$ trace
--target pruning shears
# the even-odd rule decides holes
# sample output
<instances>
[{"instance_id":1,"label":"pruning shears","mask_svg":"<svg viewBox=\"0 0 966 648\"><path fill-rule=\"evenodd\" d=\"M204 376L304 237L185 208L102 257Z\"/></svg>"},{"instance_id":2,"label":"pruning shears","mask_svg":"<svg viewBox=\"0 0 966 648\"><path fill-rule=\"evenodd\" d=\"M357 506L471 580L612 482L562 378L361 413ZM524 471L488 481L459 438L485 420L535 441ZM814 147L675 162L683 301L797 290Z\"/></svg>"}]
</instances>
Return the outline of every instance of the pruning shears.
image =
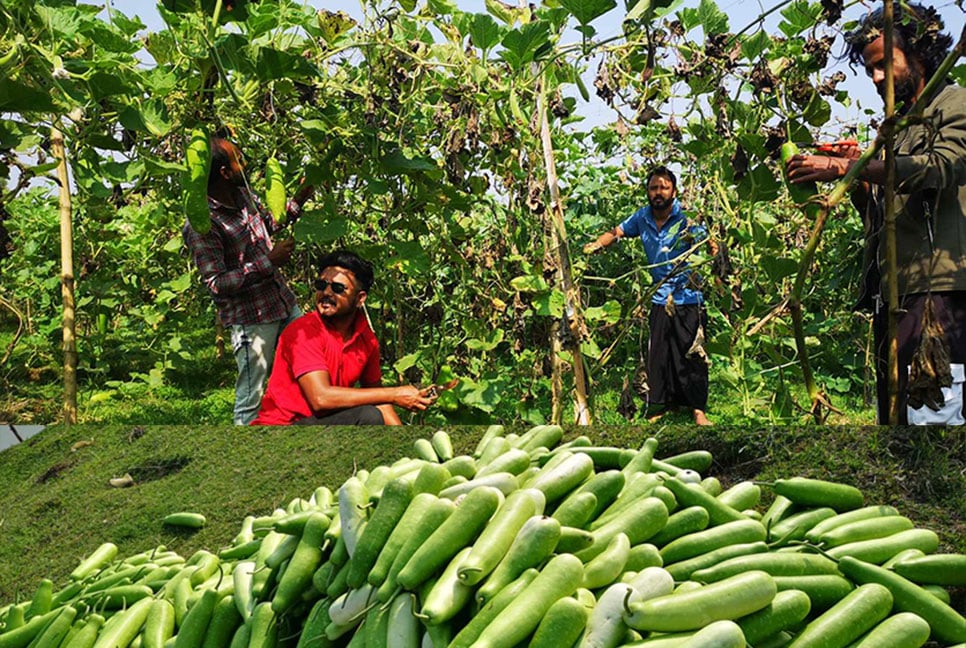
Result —
<instances>
[{"instance_id":1,"label":"pruning shears","mask_svg":"<svg viewBox=\"0 0 966 648\"><path fill-rule=\"evenodd\" d=\"M813 142L802 143L798 143L798 146L805 147L813 147L817 152L826 153L834 152L839 147L855 147L859 145L856 139L841 139L834 142L817 144Z\"/></svg>"},{"instance_id":2,"label":"pruning shears","mask_svg":"<svg viewBox=\"0 0 966 648\"><path fill-rule=\"evenodd\" d=\"M839 147L858 147L858 142L854 139L841 139L832 143L824 143L820 144L816 147L816 151L823 152L832 152Z\"/></svg>"},{"instance_id":3,"label":"pruning shears","mask_svg":"<svg viewBox=\"0 0 966 648\"><path fill-rule=\"evenodd\" d=\"M430 387L429 392L429 396L434 397L438 396L440 392L446 391L451 389L455 387L459 382L459 378L455 378L447 383L440 385L434 385Z\"/></svg>"}]
</instances>

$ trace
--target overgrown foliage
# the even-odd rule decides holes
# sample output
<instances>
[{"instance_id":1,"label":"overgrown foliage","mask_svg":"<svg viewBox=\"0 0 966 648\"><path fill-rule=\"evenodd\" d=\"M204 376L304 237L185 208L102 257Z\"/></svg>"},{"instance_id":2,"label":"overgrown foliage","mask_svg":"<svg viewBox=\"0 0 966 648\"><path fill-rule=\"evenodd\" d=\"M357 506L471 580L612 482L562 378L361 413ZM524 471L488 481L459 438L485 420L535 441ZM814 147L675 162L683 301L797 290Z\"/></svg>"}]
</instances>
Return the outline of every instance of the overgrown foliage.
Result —
<instances>
[{"instance_id":1,"label":"overgrown foliage","mask_svg":"<svg viewBox=\"0 0 966 648\"><path fill-rule=\"evenodd\" d=\"M545 216L550 204L536 102L542 92L549 98L554 152L566 210L565 246L577 247L642 204L642 176L654 162L680 167L682 200L711 230L721 250L715 259L700 251L692 259L707 279L714 400L732 421L795 422L805 413L790 318L782 307L811 225L783 191L775 159L784 140L809 141L831 133L831 104L848 100L836 87L841 75L823 76L840 27L837 3L780 3L780 34L733 24L713 0L686 7L679 1L632 3L618 37L602 39L593 23L615 6L610 0L548 2L528 9L487 1L487 13L466 13L450 0L367 2L363 21L293 2L172 1L159 8L166 28L148 34L137 18L64 0L0 6L0 124L7 187L0 196L0 321L6 361L0 379L10 397L0 418L27 420L23 400L55 383L58 359L57 223L42 194L27 188L52 170L46 131L61 122L67 138L74 189L83 421L95 402L159 390L189 375L200 390L225 389L231 367L227 358L208 382L199 382L199 358L211 367L214 314L181 246L183 150L192 127L233 134L246 154L251 185L261 192L266 160L280 159L292 193L302 177L319 189L294 231L300 250L289 275L306 301L313 258L321 251L348 245L375 262L379 270L369 312L383 345L387 379L430 383L447 367L463 379L421 422L545 421L551 409L550 335L576 335L589 368L594 419L608 424L641 419L629 388L640 358L650 286L641 252L632 242L604 257L572 257L583 302L573 313L567 310ZM859 237L856 223L838 215L827 230L804 307L808 348L816 373L835 404L866 413L869 320L850 311ZM575 107L590 96L583 78L596 67L593 89L614 111L615 122L583 131Z\"/></svg>"}]
</instances>

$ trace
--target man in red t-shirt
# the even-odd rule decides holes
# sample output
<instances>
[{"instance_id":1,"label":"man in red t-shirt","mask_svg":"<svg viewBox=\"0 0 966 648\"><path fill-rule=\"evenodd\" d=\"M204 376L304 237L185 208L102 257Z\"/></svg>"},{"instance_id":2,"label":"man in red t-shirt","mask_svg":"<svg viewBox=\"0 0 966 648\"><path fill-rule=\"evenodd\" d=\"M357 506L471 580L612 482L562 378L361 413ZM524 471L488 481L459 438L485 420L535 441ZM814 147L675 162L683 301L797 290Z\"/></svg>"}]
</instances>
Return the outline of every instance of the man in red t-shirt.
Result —
<instances>
[{"instance_id":1,"label":"man in red t-shirt","mask_svg":"<svg viewBox=\"0 0 966 648\"><path fill-rule=\"evenodd\" d=\"M412 385L381 387L379 344L361 308L373 281L372 265L351 252L337 251L324 256L320 261L320 274L315 283L315 310L299 318L284 330L279 340L275 361L258 417L253 421L252 425L383 425L400 425L401 421L393 406L397 405L411 411L423 411L436 400L434 387L420 389Z\"/></svg>"}]
</instances>

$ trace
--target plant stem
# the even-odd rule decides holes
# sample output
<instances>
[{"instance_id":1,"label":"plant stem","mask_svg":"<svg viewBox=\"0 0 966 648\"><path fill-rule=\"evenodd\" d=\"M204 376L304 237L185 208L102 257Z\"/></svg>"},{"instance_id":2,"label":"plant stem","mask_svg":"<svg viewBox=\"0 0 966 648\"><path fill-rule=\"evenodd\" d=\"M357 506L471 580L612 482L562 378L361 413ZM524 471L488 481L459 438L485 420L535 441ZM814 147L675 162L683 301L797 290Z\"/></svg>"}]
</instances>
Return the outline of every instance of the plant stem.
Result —
<instances>
[{"instance_id":1,"label":"plant stem","mask_svg":"<svg viewBox=\"0 0 966 648\"><path fill-rule=\"evenodd\" d=\"M63 134L55 121L51 129L51 149L54 158L58 160L57 174L59 185L59 190L61 249L61 285L63 304L62 332L64 359L64 400L63 409L65 425L69 425L77 422L77 370L78 360L75 330L75 306L73 260L73 231L71 217L71 198L68 171Z\"/></svg>"},{"instance_id":2,"label":"plant stem","mask_svg":"<svg viewBox=\"0 0 966 648\"><path fill-rule=\"evenodd\" d=\"M554 255L554 260L565 297L564 325L570 328L571 351L575 385L576 409L576 424L589 425L591 420L584 364L580 346L584 325L581 314L579 296L574 280L568 251L566 227L564 221L562 199L560 194L548 117L546 77L541 80L537 98L540 123L540 133L548 187L550 194L550 221L549 225L551 244L550 254Z\"/></svg>"}]
</instances>

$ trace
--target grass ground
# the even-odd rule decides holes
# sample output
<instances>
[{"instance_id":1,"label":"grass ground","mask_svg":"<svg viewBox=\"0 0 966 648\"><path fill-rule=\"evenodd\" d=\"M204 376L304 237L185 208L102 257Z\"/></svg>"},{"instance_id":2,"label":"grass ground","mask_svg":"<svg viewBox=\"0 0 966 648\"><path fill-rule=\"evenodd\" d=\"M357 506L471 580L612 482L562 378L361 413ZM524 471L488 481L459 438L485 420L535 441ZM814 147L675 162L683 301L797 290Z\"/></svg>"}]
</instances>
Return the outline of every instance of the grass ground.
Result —
<instances>
[{"instance_id":1,"label":"grass ground","mask_svg":"<svg viewBox=\"0 0 966 648\"><path fill-rule=\"evenodd\" d=\"M43 577L62 585L79 561L106 540L117 544L123 557L163 544L185 556L201 548L215 551L231 542L246 515L266 514L298 497L309 497L319 485L335 489L357 469L371 469L412 454L414 440L429 437L437 428L411 426L393 429L347 428L235 428L227 426L173 426L99 425L49 429L21 445L0 453L0 605L30 597ZM798 475L841 481L861 486L869 503L893 504L919 526L937 531L944 551L966 552L966 434L958 430L919 430L849 427L800 428L784 427L699 429L687 426L658 425L645 427L613 426L571 429L569 435L587 434L595 444L637 448L649 434L660 439L659 458L696 448L711 450L715 459L709 472L726 486L745 479L767 480ZM205 513L210 523L198 532L183 532L161 525L163 516L178 509ZM457 453L473 450L483 428L448 428ZM111 488L109 480L129 473L136 484L129 488ZM764 488L763 507L770 501L769 489Z\"/></svg>"},{"instance_id":2,"label":"grass ground","mask_svg":"<svg viewBox=\"0 0 966 648\"><path fill-rule=\"evenodd\" d=\"M82 340L78 401L79 424L218 425L231 423L235 366L230 347L220 351L208 314L179 330L182 351L165 356L166 368L158 368L158 348L152 355L135 351L138 345L130 340ZM710 376L709 416L715 423L728 426L811 423L805 389L796 373L790 370L780 382L770 372L767 379L750 369L745 381L738 380L726 357L715 356ZM61 358L55 340L59 329L46 338L22 339L15 347L17 352L0 369L0 421L24 424L52 424L63 421L63 388ZM633 398L634 412L626 418L621 412L621 382L634 363L628 359L625 370L611 368L590 374L591 410L595 422L610 425L646 425L649 414L640 398ZM871 385L848 380L819 377L838 411L830 413L825 423L836 425L866 425L874 423L874 411L865 396ZM461 406L458 412L446 415L435 407L417 416L402 415L407 423L431 425L464 424L480 425L517 419L518 396L501 393L502 399L492 416L475 407ZM0 352L5 352L13 340L13 323L0 312ZM691 425L690 411L671 411L661 419L664 424ZM549 404L536 416L549 416Z\"/></svg>"},{"instance_id":3,"label":"grass ground","mask_svg":"<svg viewBox=\"0 0 966 648\"><path fill-rule=\"evenodd\" d=\"M78 398L78 422L82 424L199 425L220 425L230 423L234 391L234 363L231 357L217 357L213 350L167 373L163 382L153 385L143 380L114 381L109 386L100 381L82 384ZM807 402L804 387L794 386L791 391L796 406L791 406L781 414L773 412L772 393L740 393L712 377L708 413L714 424L737 426L779 423L808 424L813 421L804 407ZM51 370L35 381L23 379L7 383L8 390L0 395L0 421L48 424L62 421L63 387ZM608 425L648 425L649 413L639 398L634 399L635 411L628 420L620 412L620 393L597 384L591 408L595 422ZM872 425L875 417L873 407L857 394L838 394L833 396L833 403L839 411L829 413L826 423L830 425ZM444 413L431 409L419 416L402 415L408 424L447 425ZM463 407L460 420L479 425L502 421L501 417L491 418L480 410ZM691 425L691 412L678 409L666 413L659 422L671 425Z\"/></svg>"}]
</instances>

